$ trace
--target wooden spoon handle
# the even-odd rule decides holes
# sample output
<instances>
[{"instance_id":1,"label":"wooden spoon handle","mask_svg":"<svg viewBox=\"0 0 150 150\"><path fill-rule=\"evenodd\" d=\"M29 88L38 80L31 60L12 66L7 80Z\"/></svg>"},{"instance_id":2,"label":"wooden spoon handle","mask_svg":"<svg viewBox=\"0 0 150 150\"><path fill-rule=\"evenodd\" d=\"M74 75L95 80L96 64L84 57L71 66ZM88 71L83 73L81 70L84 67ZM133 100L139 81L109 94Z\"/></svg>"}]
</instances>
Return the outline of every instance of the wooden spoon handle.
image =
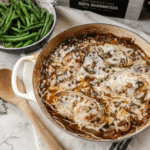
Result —
<instances>
[{"instance_id":1,"label":"wooden spoon handle","mask_svg":"<svg viewBox=\"0 0 150 150\"><path fill-rule=\"evenodd\" d=\"M49 149L50 150L63 150L63 149L56 140L53 136L38 118L36 114L34 113L29 105L29 103L25 100L23 101L18 104L19 108L23 110L23 111L27 116L31 122L42 138L45 143Z\"/></svg>"}]
</instances>

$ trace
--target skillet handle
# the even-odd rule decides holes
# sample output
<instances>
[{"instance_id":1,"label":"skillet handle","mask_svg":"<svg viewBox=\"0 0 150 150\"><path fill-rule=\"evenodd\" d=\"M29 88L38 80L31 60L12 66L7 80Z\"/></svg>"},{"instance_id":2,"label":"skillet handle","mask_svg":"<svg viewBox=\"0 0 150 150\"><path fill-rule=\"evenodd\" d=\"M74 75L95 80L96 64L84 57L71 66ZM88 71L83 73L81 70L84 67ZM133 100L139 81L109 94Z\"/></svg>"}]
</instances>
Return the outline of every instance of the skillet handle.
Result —
<instances>
[{"instance_id":1,"label":"skillet handle","mask_svg":"<svg viewBox=\"0 0 150 150\"><path fill-rule=\"evenodd\" d=\"M27 93L23 93L19 92L18 88L17 87L17 77L18 71L21 65L25 62L29 61L35 64L35 60L34 56L27 56L20 58L15 65L13 70L12 73L12 77L11 81L13 90L16 95L21 98L33 101L37 102L36 101L34 94L33 89Z\"/></svg>"}]
</instances>

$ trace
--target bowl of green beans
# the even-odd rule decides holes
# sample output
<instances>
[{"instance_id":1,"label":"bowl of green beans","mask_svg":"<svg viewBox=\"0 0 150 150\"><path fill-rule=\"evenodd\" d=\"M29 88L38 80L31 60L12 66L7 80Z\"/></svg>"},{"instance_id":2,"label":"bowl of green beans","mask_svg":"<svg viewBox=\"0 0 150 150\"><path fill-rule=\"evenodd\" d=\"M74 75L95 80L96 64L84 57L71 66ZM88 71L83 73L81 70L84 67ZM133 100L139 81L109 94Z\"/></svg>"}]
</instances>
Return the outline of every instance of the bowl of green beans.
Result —
<instances>
[{"instance_id":1,"label":"bowl of green beans","mask_svg":"<svg viewBox=\"0 0 150 150\"><path fill-rule=\"evenodd\" d=\"M47 0L36 1L28 0L11 0L11 2L6 4L7 3L0 3L0 50L2 51L14 53L26 53L34 51L42 47L48 40L54 28L56 21L56 13L54 8L52 4Z\"/></svg>"}]
</instances>

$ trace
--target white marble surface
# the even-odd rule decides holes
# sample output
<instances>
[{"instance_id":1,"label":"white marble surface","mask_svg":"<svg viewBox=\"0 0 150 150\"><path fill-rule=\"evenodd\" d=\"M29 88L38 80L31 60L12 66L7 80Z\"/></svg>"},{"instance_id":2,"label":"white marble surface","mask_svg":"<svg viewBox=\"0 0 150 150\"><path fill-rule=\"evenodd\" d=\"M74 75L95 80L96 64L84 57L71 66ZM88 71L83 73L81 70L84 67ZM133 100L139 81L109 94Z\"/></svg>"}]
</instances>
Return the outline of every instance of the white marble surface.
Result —
<instances>
[{"instance_id":1,"label":"white marble surface","mask_svg":"<svg viewBox=\"0 0 150 150\"><path fill-rule=\"evenodd\" d=\"M36 150L35 142L33 132L31 123L21 110L14 105L9 103L5 103L6 107L8 107L7 112L7 114L0 115L0 150ZM10 54L2 52L0 52L0 68L6 68L13 69L14 66L16 62L20 57L20 55L15 54ZM3 110L2 101L1 99L0 102L0 111ZM21 78L21 74L20 72L20 76Z\"/></svg>"},{"instance_id":2,"label":"white marble surface","mask_svg":"<svg viewBox=\"0 0 150 150\"><path fill-rule=\"evenodd\" d=\"M6 114L0 115L0 150L36 150L36 148L34 136L31 123L30 122L20 109L13 105L9 103L6 103L6 107L8 107L8 113ZM6 68L13 69L14 66L16 62L21 56L16 54L12 54L1 52L0 53L0 68ZM132 21L128 20L118 19L113 18L113 19L126 24L130 26L131 27L141 30L146 33L150 36L150 29L149 31L150 24L150 20L146 19L138 21ZM58 4L66 5L67 6L69 4L62 2L62 3L58 1ZM4 107L1 105L2 101L1 99L0 102L0 110ZM22 78L21 72L19 75Z\"/></svg>"}]
</instances>

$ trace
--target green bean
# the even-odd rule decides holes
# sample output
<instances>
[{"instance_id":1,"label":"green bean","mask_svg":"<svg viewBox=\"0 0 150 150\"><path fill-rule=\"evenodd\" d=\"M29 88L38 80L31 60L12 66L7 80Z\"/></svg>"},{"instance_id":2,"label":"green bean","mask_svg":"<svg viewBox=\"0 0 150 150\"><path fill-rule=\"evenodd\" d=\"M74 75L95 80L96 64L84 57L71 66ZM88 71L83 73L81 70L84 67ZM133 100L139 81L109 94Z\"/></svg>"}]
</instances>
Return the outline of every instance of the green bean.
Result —
<instances>
[{"instance_id":1,"label":"green bean","mask_svg":"<svg viewBox=\"0 0 150 150\"><path fill-rule=\"evenodd\" d=\"M15 11L13 11L9 20L9 21L12 20L16 19L16 18L20 16L16 15Z\"/></svg>"},{"instance_id":2,"label":"green bean","mask_svg":"<svg viewBox=\"0 0 150 150\"><path fill-rule=\"evenodd\" d=\"M14 47L14 48L18 48L22 46L23 44L22 40L21 42L20 42L15 46Z\"/></svg>"},{"instance_id":3,"label":"green bean","mask_svg":"<svg viewBox=\"0 0 150 150\"><path fill-rule=\"evenodd\" d=\"M51 13L50 19L47 25L44 33L42 37L45 37L49 31L53 23L53 15Z\"/></svg>"},{"instance_id":4,"label":"green bean","mask_svg":"<svg viewBox=\"0 0 150 150\"><path fill-rule=\"evenodd\" d=\"M44 26L44 23L39 23L33 26L28 27L20 31L20 33L32 30L32 29L36 29L41 27Z\"/></svg>"},{"instance_id":5,"label":"green bean","mask_svg":"<svg viewBox=\"0 0 150 150\"><path fill-rule=\"evenodd\" d=\"M10 27L10 29L19 33L21 31L19 29L14 27Z\"/></svg>"},{"instance_id":6,"label":"green bean","mask_svg":"<svg viewBox=\"0 0 150 150\"><path fill-rule=\"evenodd\" d=\"M20 7L19 4L19 2L15 0L11 0L15 5L16 6Z\"/></svg>"},{"instance_id":7,"label":"green bean","mask_svg":"<svg viewBox=\"0 0 150 150\"><path fill-rule=\"evenodd\" d=\"M15 20L16 19L20 17L17 15L13 15L11 19L11 20Z\"/></svg>"},{"instance_id":8,"label":"green bean","mask_svg":"<svg viewBox=\"0 0 150 150\"><path fill-rule=\"evenodd\" d=\"M31 26L33 24L34 20L34 16L35 15L31 14Z\"/></svg>"},{"instance_id":9,"label":"green bean","mask_svg":"<svg viewBox=\"0 0 150 150\"><path fill-rule=\"evenodd\" d=\"M20 7L18 8L18 7L15 3L14 5L14 8L17 13L17 10L19 9L20 11Z\"/></svg>"},{"instance_id":10,"label":"green bean","mask_svg":"<svg viewBox=\"0 0 150 150\"><path fill-rule=\"evenodd\" d=\"M5 15L4 11L1 9L0 8L0 13L3 17Z\"/></svg>"},{"instance_id":11,"label":"green bean","mask_svg":"<svg viewBox=\"0 0 150 150\"><path fill-rule=\"evenodd\" d=\"M25 29L26 27L21 24L20 23L21 28Z\"/></svg>"},{"instance_id":12,"label":"green bean","mask_svg":"<svg viewBox=\"0 0 150 150\"><path fill-rule=\"evenodd\" d=\"M23 34L19 34L16 36L21 37L28 35L29 35L29 31Z\"/></svg>"},{"instance_id":13,"label":"green bean","mask_svg":"<svg viewBox=\"0 0 150 150\"><path fill-rule=\"evenodd\" d=\"M0 37L2 35L3 29L2 27L0 31Z\"/></svg>"},{"instance_id":14,"label":"green bean","mask_svg":"<svg viewBox=\"0 0 150 150\"><path fill-rule=\"evenodd\" d=\"M12 23L12 21L9 21L5 27L2 33L3 34L5 34L9 29Z\"/></svg>"},{"instance_id":15,"label":"green bean","mask_svg":"<svg viewBox=\"0 0 150 150\"><path fill-rule=\"evenodd\" d=\"M27 22L27 27L30 26L30 22L28 18L28 17L25 16L26 24Z\"/></svg>"},{"instance_id":16,"label":"green bean","mask_svg":"<svg viewBox=\"0 0 150 150\"><path fill-rule=\"evenodd\" d=\"M20 20L19 19L20 23L20 30L21 28L24 29L27 27L23 25L22 25ZM18 27L18 24L16 23L15 22L14 27Z\"/></svg>"},{"instance_id":17,"label":"green bean","mask_svg":"<svg viewBox=\"0 0 150 150\"><path fill-rule=\"evenodd\" d=\"M11 42L8 43L3 46L6 48L7 48L13 45L12 44Z\"/></svg>"},{"instance_id":18,"label":"green bean","mask_svg":"<svg viewBox=\"0 0 150 150\"><path fill-rule=\"evenodd\" d=\"M18 10L16 11L21 20L26 27L26 22L22 16L23 16L20 11L21 10Z\"/></svg>"},{"instance_id":19,"label":"green bean","mask_svg":"<svg viewBox=\"0 0 150 150\"><path fill-rule=\"evenodd\" d=\"M10 19L8 21L13 17L16 15L15 10L13 11L12 12Z\"/></svg>"},{"instance_id":20,"label":"green bean","mask_svg":"<svg viewBox=\"0 0 150 150\"><path fill-rule=\"evenodd\" d=\"M4 5L6 4L0 3L0 6L4 8L5 10L9 9Z\"/></svg>"},{"instance_id":21,"label":"green bean","mask_svg":"<svg viewBox=\"0 0 150 150\"><path fill-rule=\"evenodd\" d=\"M6 17L7 19L7 13L0 24L0 28L1 27L5 24Z\"/></svg>"},{"instance_id":22,"label":"green bean","mask_svg":"<svg viewBox=\"0 0 150 150\"><path fill-rule=\"evenodd\" d=\"M32 4L31 0L27 0L28 4L28 5L31 9L32 7L31 2Z\"/></svg>"},{"instance_id":23,"label":"green bean","mask_svg":"<svg viewBox=\"0 0 150 150\"><path fill-rule=\"evenodd\" d=\"M46 20L46 16L44 15L42 19L42 21L45 21Z\"/></svg>"},{"instance_id":24,"label":"green bean","mask_svg":"<svg viewBox=\"0 0 150 150\"><path fill-rule=\"evenodd\" d=\"M45 21L41 21L43 22L32 22L34 23L29 25L31 26L28 27L35 26L36 25L45 23ZM43 24L43 26L44 26L44 25Z\"/></svg>"},{"instance_id":25,"label":"green bean","mask_svg":"<svg viewBox=\"0 0 150 150\"><path fill-rule=\"evenodd\" d=\"M30 45L33 41L34 40L29 39L31 40L28 40L25 44L24 42L23 47Z\"/></svg>"},{"instance_id":26,"label":"green bean","mask_svg":"<svg viewBox=\"0 0 150 150\"><path fill-rule=\"evenodd\" d=\"M0 35L1 38L11 38L22 37L30 34L29 33L29 32L25 33L20 35L21 34L17 35L13 36L15 35Z\"/></svg>"},{"instance_id":27,"label":"green bean","mask_svg":"<svg viewBox=\"0 0 150 150\"><path fill-rule=\"evenodd\" d=\"M44 15L45 11L46 12L45 8L42 8L41 14L40 18L42 19Z\"/></svg>"},{"instance_id":28,"label":"green bean","mask_svg":"<svg viewBox=\"0 0 150 150\"><path fill-rule=\"evenodd\" d=\"M31 2L32 6L36 11L38 14L40 12L39 8L32 2L32 4Z\"/></svg>"},{"instance_id":29,"label":"green bean","mask_svg":"<svg viewBox=\"0 0 150 150\"><path fill-rule=\"evenodd\" d=\"M35 36L34 42L37 42L39 40L42 29L41 27L38 32L36 38Z\"/></svg>"},{"instance_id":30,"label":"green bean","mask_svg":"<svg viewBox=\"0 0 150 150\"><path fill-rule=\"evenodd\" d=\"M13 13L9 21L5 26L3 31L2 34L5 34L9 29L11 25L13 20L17 18L19 16L17 16Z\"/></svg>"},{"instance_id":31,"label":"green bean","mask_svg":"<svg viewBox=\"0 0 150 150\"><path fill-rule=\"evenodd\" d=\"M5 13L1 18L1 23L3 21L6 16L8 16L8 11L6 12Z\"/></svg>"},{"instance_id":32,"label":"green bean","mask_svg":"<svg viewBox=\"0 0 150 150\"><path fill-rule=\"evenodd\" d=\"M38 21L37 17L33 14L33 18L35 22L39 22Z\"/></svg>"},{"instance_id":33,"label":"green bean","mask_svg":"<svg viewBox=\"0 0 150 150\"><path fill-rule=\"evenodd\" d=\"M43 28L41 33L40 38L42 38L45 32L46 27L48 23L50 16L50 14L48 12L46 15L46 20Z\"/></svg>"},{"instance_id":34,"label":"green bean","mask_svg":"<svg viewBox=\"0 0 150 150\"><path fill-rule=\"evenodd\" d=\"M1 18L4 20L0 23L1 30L0 28L0 35L1 35L4 29L4 26L2 25L4 25L7 18L7 15L9 14L7 14Z\"/></svg>"},{"instance_id":35,"label":"green bean","mask_svg":"<svg viewBox=\"0 0 150 150\"><path fill-rule=\"evenodd\" d=\"M34 37L37 35L37 32L33 32L35 33L32 33L29 35L21 37L11 38L4 38L0 37L0 41L7 42L16 42L25 41Z\"/></svg>"},{"instance_id":36,"label":"green bean","mask_svg":"<svg viewBox=\"0 0 150 150\"><path fill-rule=\"evenodd\" d=\"M5 22L5 26L9 21L13 12L13 9L14 5L12 4L8 15L6 21Z\"/></svg>"},{"instance_id":37,"label":"green bean","mask_svg":"<svg viewBox=\"0 0 150 150\"><path fill-rule=\"evenodd\" d=\"M20 5L22 10L26 17L30 20L30 16L25 6L22 1L20 1Z\"/></svg>"},{"instance_id":38,"label":"green bean","mask_svg":"<svg viewBox=\"0 0 150 150\"><path fill-rule=\"evenodd\" d=\"M17 25L19 30L21 27L21 25L20 20L17 20Z\"/></svg>"},{"instance_id":39,"label":"green bean","mask_svg":"<svg viewBox=\"0 0 150 150\"><path fill-rule=\"evenodd\" d=\"M32 8L31 8L27 5L24 6L30 11L40 20L40 15Z\"/></svg>"},{"instance_id":40,"label":"green bean","mask_svg":"<svg viewBox=\"0 0 150 150\"><path fill-rule=\"evenodd\" d=\"M20 24L20 30L22 28L23 29L27 28L25 26L21 24L21 21ZM16 23L15 22L14 27L18 27L18 24ZM20 21L20 20L19 19L19 21Z\"/></svg>"},{"instance_id":41,"label":"green bean","mask_svg":"<svg viewBox=\"0 0 150 150\"><path fill-rule=\"evenodd\" d=\"M36 4L31 1L33 0L12 0L13 4L9 5L9 7L6 5L0 3L0 41L4 42L8 42L5 45L6 49L7 48L11 46L16 47L14 48L24 47L36 42L41 38L47 34L51 27L53 23L53 16L48 13L47 13L45 8L41 8L43 9L41 11Z\"/></svg>"}]
</instances>

